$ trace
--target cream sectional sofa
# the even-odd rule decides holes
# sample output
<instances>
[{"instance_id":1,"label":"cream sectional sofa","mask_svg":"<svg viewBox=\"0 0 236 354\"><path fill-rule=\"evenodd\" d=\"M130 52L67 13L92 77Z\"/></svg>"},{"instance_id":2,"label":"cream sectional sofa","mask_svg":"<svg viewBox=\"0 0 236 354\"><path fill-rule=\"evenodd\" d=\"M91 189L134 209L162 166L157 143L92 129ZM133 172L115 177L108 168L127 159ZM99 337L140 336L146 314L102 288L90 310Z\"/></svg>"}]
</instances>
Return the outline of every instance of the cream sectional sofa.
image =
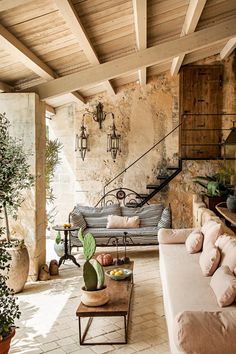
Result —
<instances>
[{"instance_id":1,"label":"cream sectional sofa","mask_svg":"<svg viewBox=\"0 0 236 354\"><path fill-rule=\"evenodd\" d=\"M221 308L218 304L215 295L210 286L211 277L204 277L199 264L200 253L192 254L187 253L185 243L186 238L193 229L184 229L180 230L168 229L161 229L158 233L160 258L160 269L162 282L165 312L166 316L171 352L173 354L185 353L186 354L236 354L236 304ZM206 208L195 196L194 201L194 226L199 227L203 223L210 219L220 222L222 221ZM228 231L230 234L235 236L233 232L226 228L224 231Z\"/></svg>"}]
</instances>

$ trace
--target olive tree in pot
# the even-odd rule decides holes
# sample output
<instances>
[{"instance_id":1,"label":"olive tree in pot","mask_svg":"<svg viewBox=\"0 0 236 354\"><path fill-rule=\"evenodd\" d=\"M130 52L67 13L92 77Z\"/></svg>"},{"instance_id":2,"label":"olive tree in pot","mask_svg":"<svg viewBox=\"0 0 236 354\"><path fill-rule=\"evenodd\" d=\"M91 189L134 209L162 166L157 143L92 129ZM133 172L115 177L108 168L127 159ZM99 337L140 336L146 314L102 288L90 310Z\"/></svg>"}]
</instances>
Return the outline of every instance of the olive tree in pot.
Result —
<instances>
[{"instance_id":1,"label":"olive tree in pot","mask_svg":"<svg viewBox=\"0 0 236 354\"><path fill-rule=\"evenodd\" d=\"M0 114L0 210L4 214L5 224L5 237L2 241L11 256L11 261L9 273L9 277L7 281L8 286L16 292L22 291L28 276L29 268L29 257L28 252L23 240L13 239L10 234L9 219L8 214L17 219L17 211L24 199L23 192L26 189L30 188L33 184L34 179L30 171L30 166L28 162L28 156L25 152L22 142L18 139L11 137L9 133L9 129L10 123L5 114Z\"/></svg>"},{"instance_id":2,"label":"olive tree in pot","mask_svg":"<svg viewBox=\"0 0 236 354\"><path fill-rule=\"evenodd\" d=\"M19 319L20 315L19 307L14 296L12 291L7 285L7 274L6 274L9 269L9 262L11 258L10 254L6 251L5 244L0 243L0 271L1 269L0 278L0 354L6 354L9 352L10 344L12 338L15 334L15 319ZM0 230L0 236L2 233L2 227Z\"/></svg>"},{"instance_id":3,"label":"olive tree in pot","mask_svg":"<svg viewBox=\"0 0 236 354\"><path fill-rule=\"evenodd\" d=\"M96 249L96 241L94 237L91 233L84 235L80 228L78 237L83 245L83 249L85 260L86 260L84 264L83 269L84 286L82 289L82 295L81 300L84 305L89 306L100 306L105 304L109 301L109 297L106 286L104 284L105 276L104 271L102 266L96 259L92 259Z\"/></svg>"}]
</instances>

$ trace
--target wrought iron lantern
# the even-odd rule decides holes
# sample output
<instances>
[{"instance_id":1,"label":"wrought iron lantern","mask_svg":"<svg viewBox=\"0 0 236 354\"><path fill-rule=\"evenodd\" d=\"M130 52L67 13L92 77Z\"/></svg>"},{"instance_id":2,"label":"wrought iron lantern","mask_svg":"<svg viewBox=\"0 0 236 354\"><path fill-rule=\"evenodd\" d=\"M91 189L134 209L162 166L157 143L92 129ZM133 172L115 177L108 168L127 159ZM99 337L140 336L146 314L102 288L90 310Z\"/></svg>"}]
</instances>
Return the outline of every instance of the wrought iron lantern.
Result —
<instances>
[{"instance_id":1,"label":"wrought iron lantern","mask_svg":"<svg viewBox=\"0 0 236 354\"><path fill-rule=\"evenodd\" d=\"M227 159L236 159L236 129L235 124L236 122L233 122L233 127L229 130L231 130L229 134L224 143L224 158Z\"/></svg>"},{"instance_id":2,"label":"wrought iron lantern","mask_svg":"<svg viewBox=\"0 0 236 354\"><path fill-rule=\"evenodd\" d=\"M84 125L84 119L83 117L82 122L80 129L81 131L79 135L77 133L76 136L75 151L79 151L82 159L84 162L85 156L87 151L89 151L89 134L88 134L85 126Z\"/></svg>"},{"instance_id":3,"label":"wrought iron lantern","mask_svg":"<svg viewBox=\"0 0 236 354\"><path fill-rule=\"evenodd\" d=\"M103 104L99 102L96 107L96 110L94 112L90 112L88 111L84 114L92 115L93 120L99 124L99 127L101 130L102 126L102 122L105 120L107 113L103 111Z\"/></svg>"},{"instance_id":4,"label":"wrought iron lantern","mask_svg":"<svg viewBox=\"0 0 236 354\"><path fill-rule=\"evenodd\" d=\"M112 113L111 112L113 121L112 127L112 131L107 136L107 152L111 152L111 154L113 161L115 161L117 156L118 151L119 153L121 152L120 145L121 135L117 133L117 132L114 120L114 114Z\"/></svg>"}]
</instances>

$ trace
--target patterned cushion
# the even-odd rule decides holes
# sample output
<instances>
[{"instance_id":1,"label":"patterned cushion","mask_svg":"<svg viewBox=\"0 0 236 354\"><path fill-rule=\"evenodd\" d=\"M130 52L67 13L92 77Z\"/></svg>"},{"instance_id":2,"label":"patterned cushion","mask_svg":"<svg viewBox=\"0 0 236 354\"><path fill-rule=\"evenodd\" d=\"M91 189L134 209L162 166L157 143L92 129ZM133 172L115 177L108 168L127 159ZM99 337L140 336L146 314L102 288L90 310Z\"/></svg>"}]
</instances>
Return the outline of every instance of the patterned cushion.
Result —
<instances>
[{"instance_id":1,"label":"patterned cushion","mask_svg":"<svg viewBox=\"0 0 236 354\"><path fill-rule=\"evenodd\" d=\"M163 228L170 228L171 226L171 212L169 207L166 207L163 211L161 217L161 218L158 224L158 229Z\"/></svg>"},{"instance_id":2,"label":"patterned cushion","mask_svg":"<svg viewBox=\"0 0 236 354\"><path fill-rule=\"evenodd\" d=\"M87 226L87 227L94 228L106 228L107 222L107 216L110 215L121 215L120 205L118 204L113 204L108 206L100 207L93 207L83 206L78 204L76 207L82 214L86 222Z\"/></svg>"},{"instance_id":3,"label":"patterned cushion","mask_svg":"<svg viewBox=\"0 0 236 354\"><path fill-rule=\"evenodd\" d=\"M130 217L135 216L139 216L140 220L140 227L157 227L157 225L160 220L162 214L163 208L163 204L157 204L148 205L138 208L134 208L122 207L121 210L123 216L127 216Z\"/></svg>"},{"instance_id":4,"label":"patterned cushion","mask_svg":"<svg viewBox=\"0 0 236 354\"><path fill-rule=\"evenodd\" d=\"M87 225L82 214L76 206L71 213L70 216L70 221L72 225L78 227L82 228L83 232L86 229Z\"/></svg>"}]
</instances>

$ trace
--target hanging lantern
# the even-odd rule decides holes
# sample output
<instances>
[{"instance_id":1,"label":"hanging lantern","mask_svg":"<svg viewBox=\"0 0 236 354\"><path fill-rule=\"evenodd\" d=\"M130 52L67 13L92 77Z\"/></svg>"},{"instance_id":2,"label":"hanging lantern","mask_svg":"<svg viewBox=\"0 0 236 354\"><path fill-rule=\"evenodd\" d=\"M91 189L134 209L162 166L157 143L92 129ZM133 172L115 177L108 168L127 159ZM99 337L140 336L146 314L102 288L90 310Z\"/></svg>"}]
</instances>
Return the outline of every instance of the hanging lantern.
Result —
<instances>
[{"instance_id":1,"label":"hanging lantern","mask_svg":"<svg viewBox=\"0 0 236 354\"><path fill-rule=\"evenodd\" d=\"M82 160L84 161L85 156L87 151L89 151L89 142L88 140L89 136L87 132L86 128L84 125L84 118L82 121L81 127L81 131L79 135L77 134L76 133L76 138L75 151L79 150Z\"/></svg>"},{"instance_id":2,"label":"hanging lantern","mask_svg":"<svg viewBox=\"0 0 236 354\"><path fill-rule=\"evenodd\" d=\"M117 132L114 120L114 114L112 113L111 112L113 121L112 128L112 132L107 135L107 152L111 152L111 154L113 161L115 161L117 156L117 152L121 153L120 144L121 135L117 133Z\"/></svg>"},{"instance_id":3,"label":"hanging lantern","mask_svg":"<svg viewBox=\"0 0 236 354\"><path fill-rule=\"evenodd\" d=\"M230 159L235 160L236 158L236 129L235 124L236 122L233 122L233 126L231 129L230 133L226 139L224 143L224 158L226 159Z\"/></svg>"}]
</instances>

